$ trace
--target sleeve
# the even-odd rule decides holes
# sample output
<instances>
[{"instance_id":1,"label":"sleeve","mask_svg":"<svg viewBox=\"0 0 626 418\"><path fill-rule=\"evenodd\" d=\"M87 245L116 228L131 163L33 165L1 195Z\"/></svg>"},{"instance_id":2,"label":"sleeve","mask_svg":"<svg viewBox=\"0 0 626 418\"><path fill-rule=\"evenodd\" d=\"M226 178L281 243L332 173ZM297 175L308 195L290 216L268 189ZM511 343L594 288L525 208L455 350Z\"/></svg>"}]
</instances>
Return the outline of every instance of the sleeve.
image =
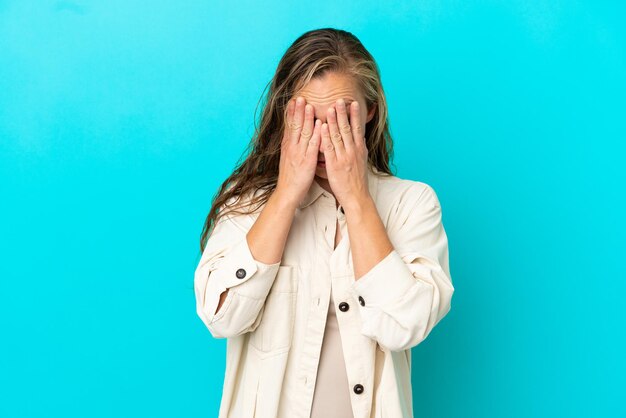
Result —
<instances>
[{"instance_id":1,"label":"sleeve","mask_svg":"<svg viewBox=\"0 0 626 418\"><path fill-rule=\"evenodd\" d=\"M239 215L234 218L226 214L218 220L208 240L194 275L194 287L197 313L211 333L216 338L229 338L254 330L259 324L266 298L278 272L280 263L266 264L255 259L251 253L246 236L250 228L245 224L253 224L252 215ZM219 311L215 314L221 294L229 288L227 296Z\"/></svg>"},{"instance_id":2,"label":"sleeve","mask_svg":"<svg viewBox=\"0 0 626 418\"><path fill-rule=\"evenodd\" d=\"M449 271L449 257L447 237L442 222L442 213L439 201L433 189L424 183L416 182L424 187L421 191L412 188L404 199L400 203L396 215L388 227L389 236L394 248L390 253L351 286L350 291L358 305L361 318L361 333L377 341L381 346L393 351L400 351L412 348L424 340L435 326L449 311L454 290Z\"/></svg>"}]
</instances>

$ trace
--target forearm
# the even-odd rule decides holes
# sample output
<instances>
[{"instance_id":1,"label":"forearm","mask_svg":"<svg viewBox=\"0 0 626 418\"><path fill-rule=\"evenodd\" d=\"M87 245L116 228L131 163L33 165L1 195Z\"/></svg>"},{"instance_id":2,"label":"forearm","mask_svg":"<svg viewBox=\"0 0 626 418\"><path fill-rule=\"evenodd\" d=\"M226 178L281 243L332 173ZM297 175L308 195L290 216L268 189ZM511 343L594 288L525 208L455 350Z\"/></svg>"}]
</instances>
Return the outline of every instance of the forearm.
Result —
<instances>
[{"instance_id":1,"label":"forearm","mask_svg":"<svg viewBox=\"0 0 626 418\"><path fill-rule=\"evenodd\" d=\"M405 200L399 202L399 207L384 234L380 230L382 222L372 212L372 205L365 200L357 205L351 203L350 236L356 279L349 289L354 300L358 300L362 334L376 340L378 344L392 351L401 351L412 347L424 340L433 328L450 309L452 295L454 291L449 272L447 237L442 223L441 208L433 189L420 187L415 192L405 193ZM388 242L393 238L393 244Z\"/></svg>"},{"instance_id":2,"label":"forearm","mask_svg":"<svg viewBox=\"0 0 626 418\"><path fill-rule=\"evenodd\" d=\"M293 202L277 188L272 194L255 222L247 234L246 239L250 248L250 252L256 260L266 264L273 264L279 262L282 258L288 234L295 215L297 204ZM228 294L228 288L220 296L219 302L215 313L217 313L225 301Z\"/></svg>"},{"instance_id":3,"label":"forearm","mask_svg":"<svg viewBox=\"0 0 626 418\"><path fill-rule=\"evenodd\" d=\"M393 246L389 239L387 232L374 203L372 197L367 197L352 202L344 207L348 228L355 278L356 281L384 258L393 250Z\"/></svg>"},{"instance_id":4,"label":"forearm","mask_svg":"<svg viewBox=\"0 0 626 418\"><path fill-rule=\"evenodd\" d=\"M297 204L293 202L277 188L272 194L259 216L247 234L247 238L250 250L255 259L266 264L271 264L279 262L282 258L288 235L290 229L295 215Z\"/></svg>"}]
</instances>

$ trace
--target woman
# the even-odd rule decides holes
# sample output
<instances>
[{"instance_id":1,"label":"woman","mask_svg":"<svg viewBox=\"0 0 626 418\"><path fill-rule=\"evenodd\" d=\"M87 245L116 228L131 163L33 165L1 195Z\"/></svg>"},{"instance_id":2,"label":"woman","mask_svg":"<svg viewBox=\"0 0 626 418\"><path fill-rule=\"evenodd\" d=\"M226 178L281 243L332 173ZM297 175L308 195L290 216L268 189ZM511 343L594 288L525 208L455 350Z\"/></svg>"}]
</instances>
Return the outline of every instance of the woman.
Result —
<instances>
[{"instance_id":1,"label":"woman","mask_svg":"<svg viewBox=\"0 0 626 418\"><path fill-rule=\"evenodd\" d=\"M449 271L448 248L439 201L433 189L425 183L396 177L389 170L389 156L392 148L387 119L387 107L376 62L358 39L349 32L328 28L306 32L289 47L276 70L249 155L222 184L205 224L201 241L201 259L194 274L197 313L215 338L227 338L227 362L219 417L325 418L340 417L412 417L411 348L420 343L449 310L453 288Z\"/></svg>"}]
</instances>

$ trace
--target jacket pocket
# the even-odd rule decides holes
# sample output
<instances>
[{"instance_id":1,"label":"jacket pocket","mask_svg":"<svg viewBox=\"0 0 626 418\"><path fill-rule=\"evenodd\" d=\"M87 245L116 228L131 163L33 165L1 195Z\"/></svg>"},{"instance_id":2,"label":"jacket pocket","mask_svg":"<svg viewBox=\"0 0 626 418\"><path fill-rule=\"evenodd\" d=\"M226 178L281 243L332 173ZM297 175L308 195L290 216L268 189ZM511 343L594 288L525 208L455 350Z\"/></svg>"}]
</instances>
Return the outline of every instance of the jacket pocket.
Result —
<instances>
[{"instance_id":1,"label":"jacket pocket","mask_svg":"<svg viewBox=\"0 0 626 418\"><path fill-rule=\"evenodd\" d=\"M257 328L251 334L249 343L263 355L275 354L285 351L290 347L292 342L298 284L298 266L279 266L277 275L265 301L260 322Z\"/></svg>"}]
</instances>

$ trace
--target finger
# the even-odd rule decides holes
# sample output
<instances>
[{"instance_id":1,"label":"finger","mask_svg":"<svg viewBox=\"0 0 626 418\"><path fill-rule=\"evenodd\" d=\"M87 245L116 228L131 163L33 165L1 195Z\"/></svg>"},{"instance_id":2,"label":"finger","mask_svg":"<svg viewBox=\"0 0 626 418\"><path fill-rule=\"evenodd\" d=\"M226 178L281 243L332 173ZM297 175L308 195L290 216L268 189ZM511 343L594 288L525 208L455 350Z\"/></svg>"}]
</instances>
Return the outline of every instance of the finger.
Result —
<instances>
[{"instance_id":1,"label":"finger","mask_svg":"<svg viewBox=\"0 0 626 418\"><path fill-rule=\"evenodd\" d=\"M296 100L295 111L292 119L291 134L291 139L293 143L298 143L301 131L302 131L304 119L304 98L300 96Z\"/></svg>"},{"instance_id":2,"label":"finger","mask_svg":"<svg viewBox=\"0 0 626 418\"><path fill-rule=\"evenodd\" d=\"M306 149L306 153L305 158L312 161L315 166L317 160L318 150L321 139L321 121L318 119L316 119L313 131L311 138L308 142L308 145Z\"/></svg>"},{"instance_id":3,"label":"finger","mask_svg":"<svg viewBox=\"0 0 626 418\"><path fill-rule=\"evenodd\" d=\"M283 142L287 140L287 139L291 137L291 124L293 119L293 115L295 107L295 100L291 98L288 102L285 113L285 119L283 137Z\"/></svg>"},{"instance_id":4,"label":"finger","mask_svg":"<svg viewBox=\"0 0 626 418\"><path fill-rule=\"evenodd\" d=\"M341 135L343 139L343 143L345 151L350 151L354 149L354 142L350 123L349 123L346 105L344 99L338 99L335 106L337 119L338 130Z\"/></svg>"},{"instance_id":5,"label":"finger","mask_svg":"<svg viewBox=\"0 0 626 418\"><path fill-rule=\"evenodd\" d=\"M337 123L337 118L335 109L332 105L328 110L327 115L328 127L330 135L330 139L334 147L334 151L338 159L344 154L345 150L343 143L343 139L339 131Z\"/></svg>"},{"instance_id":6,"label":"finger","mask_svg":"<svg viewBox=\"0 0 626 418\"><path fill-rule=\"evenodd\" d=\"M305 104L305 117L303 127L300 135L299 144L300 150L305 153L308 146L309 141L311 138L313 133L314 123L313 106L310 104Z\"/></svg>"},{"instance_id":7,"label":"finger","mask_svg":"<svg viewBox=\"0 0 626 418\"><path fill-rule=\"evenodd\" d=\"M353 139L356 147L365 146L365 142L363 130L361 126L360 104L356 100L351 103L350 108L350 121Z\"/></svg>"},{"instance_id":8,"label":"finger","mask_svg":"<svg viewBox=\"0 0 626 418\"><path fill-rule=\"evenodd\" d=\"M321 127L321 133L322 149L325 156L326 167L332 166L336 160L337 157L334 148L333 144L330 137L330 133L328 123L324 123Z\"/></svg>"}]
</instances>

